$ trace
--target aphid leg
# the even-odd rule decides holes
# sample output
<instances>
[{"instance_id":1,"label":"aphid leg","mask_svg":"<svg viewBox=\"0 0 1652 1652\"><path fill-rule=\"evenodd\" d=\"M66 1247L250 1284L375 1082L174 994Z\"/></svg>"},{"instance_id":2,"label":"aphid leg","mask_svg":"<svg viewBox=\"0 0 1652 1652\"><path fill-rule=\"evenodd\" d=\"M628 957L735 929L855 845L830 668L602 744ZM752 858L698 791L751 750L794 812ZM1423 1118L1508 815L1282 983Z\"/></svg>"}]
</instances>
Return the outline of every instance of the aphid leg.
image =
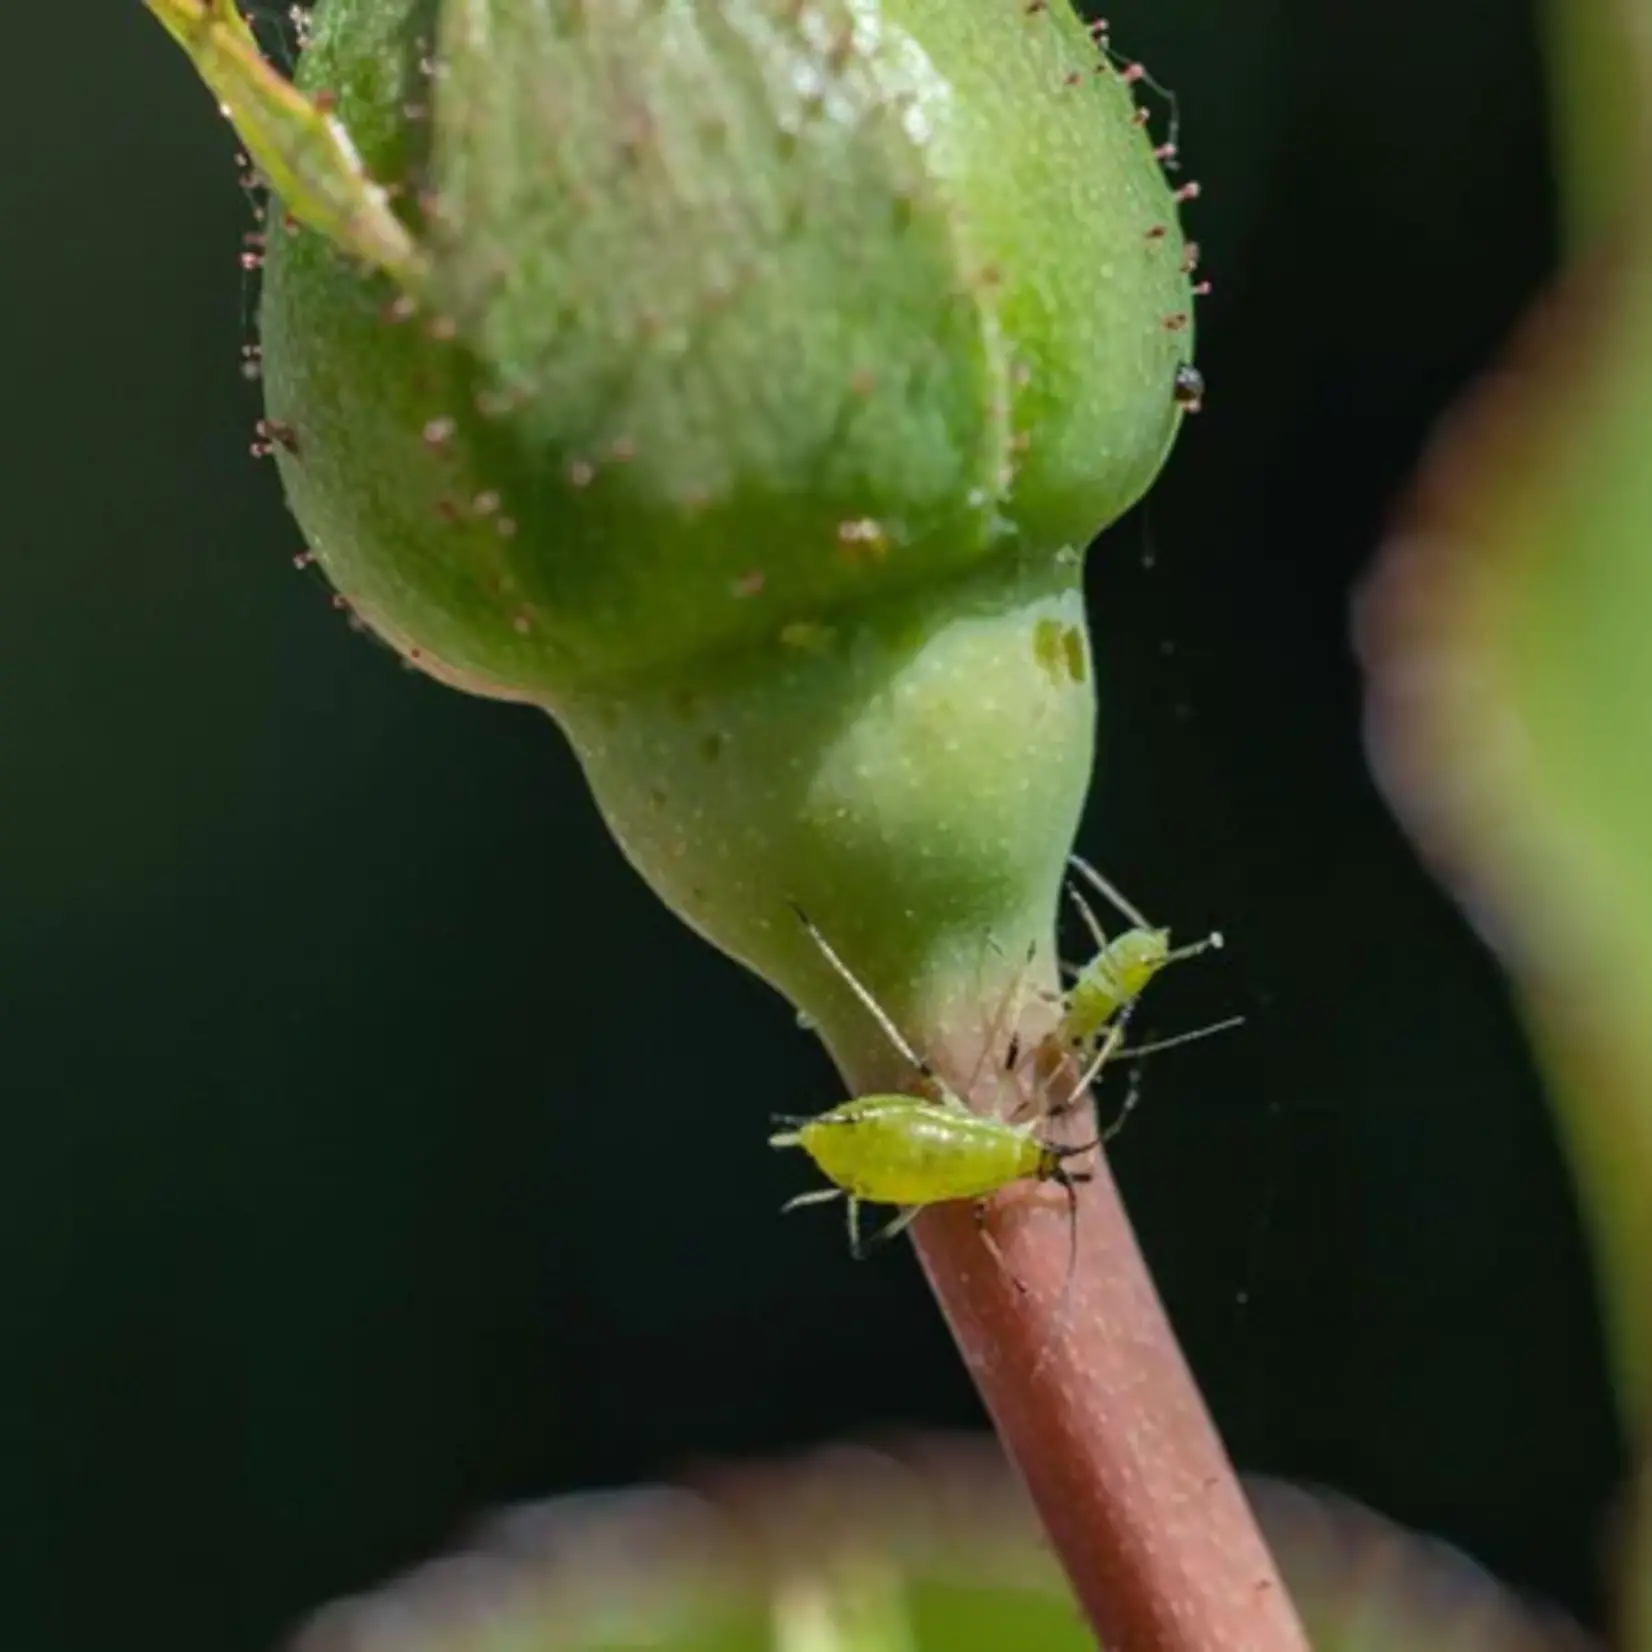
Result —
<instances>
[{"instance_id":1,"label":"aphid leg","mask_svg":"<svg viewBox=\"0 0 1652 1652\"><path fill-rule=\"evenodd\" d=\"M1077 1102L1077 1091L1051 1106L1046 1087L1066 1063L1067 1052L1056 1032L1047 1032L1037 1042L1020 1054L1033 1056L1031 1082L1009 1113L1007 1123L1014 1123L1038 1100L1042 1100L1042 1117L1059 1118L1062 1114L1071 1112ZM1061 999L1046 996L1046 1003L1061 1004Z\"/></svg>"},{"instance_id":2,"label":"aphid leg","mask_svg":"<svg viewBox=\"0 0 1652 1652\"><path fill-rule=\"evenodd\" d=\"M810 937L827 961L871 1016L896 1050L920 1075L931 1078L935 1076L930 1063L916 1052L870 992L856 977L801 908L792 902L792 909Z\"/></svg>"},{"instance_id":3,"label":"aphid leg","mask_svg":"<svg viewBox=\"0 0 1652 1652\"><path fill-rule=\"evenodd\" d=\"M1007 1122L1016 1123L1039 1097L1041 1087L1053 1078L1064 1053L1051 1035L1040 1041L1034 1048L1035 1063L1032 1083L1009 1114ZM1045 1100L1042 1117L1057 1117L1072 1109L1074 1098L1070 1096L1053 1107Z\"/></svg>"},{"instance_id":4,"label":"aphid leg","mask_svg":"<svg viewBox=\"0 0 1652 1652\"><path fill-rule=\"evenodd\" d=\"M1077 855L1071 855L1068 862L1088 881L1108 899L1111 904L1135 926L1142 929L1150 929L1154 927L1120 892L1093 867Z\"/></svg>"},{"instance_id":5,"label":"aphid leg","mask_svg":"<svg viewBox=\"0 0 1652 1652\"><path fill-rule=\"evenodd\" d=\"M1244 1024L1246 1018L1242 1015L1235 1015L1187 1032L1145 1044L1128 1047L1114 1051L1112 1059L1132 1061L1233 1029Z\"/></svg>"},{"instance_id":6,"label":"aphid leg","mask_svg":"<svg viewBox=\"0 0 1652 1652\"><path fill-rule=\"evenodd\" d=\"M1081 1142L1076 1146L1058 1146L1052 1151L1066 1160L1106 1145L1120 1132L1142 1099L1142 1068L1134 1067L1122 1106L1107 1124L1096 1132L1094 1142ZM1057 1181L1067 1188L1067 1196L1074 1201L1074 1211L1077 1211L1077 1196L1068 1184L1077 1181L1091 1181L1093 1176L1086 1170L1069 1170L1063 1165L1059 1174L1051 1177L1051 1181Z\"/></svg>"},{"instance_id":7,"label":"aphid leg","mask_svg":"<svg viewBox=\"0 0 1652 1652\"><path fill-rule=\"evenodd\" d=\"M1024 1295L1028 1293L1028 1288L1010 1267L1007 1258L987 1225L987 1200L977 1200L974 1205L974 1217L977 1230L985 1247L995 1261L1019 1292Z\"/></svg>"},{"instance_id":8,"label":"aphid leg","mask_svg":"<svg viewBox=\"0 0 1652 1652\"><path fill-rule=\"evenodd\" d=\"M1125 1029L1137 1004L1133 999L1123 1006L1098 1043L1092 1046L1086 1064L1066 1094L1057 1099L1046 1099L1042 1117L1052 1120L1060 1119L1077 1110L1084 1102L1089 1089L1108 1060L1113 1058L1123 1038ZM1067 1054L1058 1044L1047 1039L1038 1046L1040 1056L1051 1064L1040 1076L1051 1084L1065 1066ZM1012 1118L1019 1116L1033 1098L1029 1095L1023 1099Z\"/></svg>"},{"instance_id":9,"label":"aphid leg","mask_svg":"<svg viewBox=\"0 0 1652 1652\"><path fill-rule=\"evenodd\" d=\"M1143 1068L1138 1065L1132 1069L1124 1100L1114 1117L1098 1134L1097 1145L1108 1143L1118 1135L1139 1103L1140 1097Z\"/></svg>"},{"instance_id":10,"label":"aphid leg","mask_svg":"<svg viewBox=\"0 0 1652 1652\"><path fill-rule=\"evenodd\" d=\"M795 1196L782 1205L782 1213L786 1213L802 1207L826 1203L844 1196L843 1189L834 1187L824 1189L812 1190Z\"/></svg>"},{"instance_id":11,"label":"aphid leg","mask_svg":"<svg viewBox=\"0 0 1652 1652\"><path fill-rule=\"evenodd\" d=\"M924 1207L920 1206L909 1206L899 1211L896 1216L863 1241L858 1234L858 1218L851 1225L851 1251L856 1260L864 1260L874 1251L906 1230ZM859 1202L851 1200L851 1209Z\"/></svg>"},{"instance_id":12,"label":"aphid leg","mask_svg":"<svg viewBox=\"0 0 1652 1652\"><path fill-rule=\"evenodd\" d=\"M1086 1095L1108 1061L1117 1055L1139 1000L1131 1000L1122 1007L1094 1049L1087 1063L1065 1096L1047 1106L1045 1116L1052 1119L1064 1117L1081 1105Z\"/></svg>"}]
</instances>

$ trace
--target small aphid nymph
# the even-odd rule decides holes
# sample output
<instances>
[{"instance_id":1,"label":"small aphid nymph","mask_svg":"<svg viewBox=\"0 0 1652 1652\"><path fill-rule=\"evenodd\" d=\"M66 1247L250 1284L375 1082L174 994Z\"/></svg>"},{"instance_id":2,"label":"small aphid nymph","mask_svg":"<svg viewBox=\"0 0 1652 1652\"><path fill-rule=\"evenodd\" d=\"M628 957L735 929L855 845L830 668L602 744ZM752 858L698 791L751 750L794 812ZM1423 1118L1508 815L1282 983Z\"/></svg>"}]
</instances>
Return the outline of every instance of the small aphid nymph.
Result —
<instances>
[{"instance_id":1,"label":"small aphid nymph","mask_svg":"<svg viewBox=\"0 0 1652 1652\"><path fill-rule=\"evenodd\" d=\"M1092 867L1074 855L1070 864L1134 926L1110 940L1093 910L1074 887L1068 892L1098 948L1096 954L1077 973L1066 995L1064 1013L1055 1039L1068 1050L1083 1052L1093 1048L1168 964L1222 947L1224 941L1219 931L1185 947L1172 948L1170 930L1154 926Z\"/></svg>"}]
</instances>

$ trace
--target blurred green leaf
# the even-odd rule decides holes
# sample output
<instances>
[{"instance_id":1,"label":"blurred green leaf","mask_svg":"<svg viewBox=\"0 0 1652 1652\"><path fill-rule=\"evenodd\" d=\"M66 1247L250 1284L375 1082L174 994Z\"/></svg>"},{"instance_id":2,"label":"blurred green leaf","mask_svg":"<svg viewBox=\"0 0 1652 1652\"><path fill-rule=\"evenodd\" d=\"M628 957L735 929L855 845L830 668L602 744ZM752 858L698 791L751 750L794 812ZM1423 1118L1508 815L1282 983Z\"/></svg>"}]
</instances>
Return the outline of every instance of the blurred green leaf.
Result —
<instances>
[{"instance_id":1,"label":"blurred green leaf","mask_svg":"<svg viewBox=\"0 0 1652 1652\"><path fill-rule=\"evenodd\" d=\"M690 1487L564 1498L512 1512L484 1529L470 1554L429 1567L375 1595L323 1612L301 1637L297 1652L524 1652L552 1647L608 1652L643 1646L689 1652L909 1652L942 1646L960 1652L1080 1652L1093 1644L1020 1489L989 1442L945 1441L880 1452L843 1448L795 1462L706 1472Z\"/></svg>"},{"instance_id":2,"label":"blurred green leaf","mask_svg":"<svg viewBox=\"0 0 1652 1652\"><path fill-rule=\"evenodd\" d=\"M1652 9L1636 0L1554 0L1549 9L1558 156L1574 260L1549 300L1431 457L1410 526L1389 550L1364 612L1374 755L1414 836L1485 921L1514 975L1526 1023L1545 1069L1594 1240L1623 1418L1645 1453L1652 1416L1652 214L1645 207L1652 163ZM1652 1575L1652 1522L1627 1521L1621 1604L1626 1646L1652 1649L1646 1582Z\"/></svg>"},{"instance_id":3,"label":"blurred green leaf","mask_svg":"<svg viewBox=\"0 0 1652 1652\"><path fill-rule=\"evenodd\" d=\"M1622 1412L1632 1427L1644 1428L1652 1389L1652 217L1617 212L1603 196L1588 249L1431 457L1410 527L1391 547L1363 612L1363 641L1372 678L1371 727L1376 761L1416 839L1478 912L1511 966L1584 1196L1608 1309ZM1591 8L1592 47L1574 53L1566 113L1596 135L1630 118L1644 128L1652 67L1627 6L1619 14ZM1645 129L1617 141L1619 163L1633 169L1637 204L1647 180ZM1625 113L1626 64L1641 92ZM1613 65L1593 80L1581 70L1590 62ZM1611 50L1598 30L1614 23Z\"/></svg>"},{"instance_id":4,"label":"blurred green leaf","mask_svg":"<svg viewBox=\"0 0 1652 1652\"><path fill-rule=\"evenodd\" d=\"M1630 16L1625 0L1549 0L1542 13L1554 118L1551 125L1566 241L1577 248L1608 232L1633 202L1639 159L1641 63L1638 52L1625 49L1625 29Z\"/></svg>"},{"instance_id":5,"label":"blurred green leaf","mask_svg":"<svg viewBox=\"0 0 1652 1652\"><path fill-rule=\"evenodd\" d=\"M436 1563L377 1594L329 1608L303 1633L294 1652L614 1652L643 1647L674 1652L1078 1652L1093 1645L1020 1487L991 1440L945 1439L908 1442L885 1451L840 1449L792 1462L702 1473L693 1488L647 1488L609 1495L563 1498L510 1513L484 1530L468 1554ZM1261 1481L1251 1493L1320 1652L1587 1652L1587 1641L1569 1624L1517 1601L1454 1549L1413 1537L1344 1499Z\"/></svg>"},{"instance_id":6,"label":"blurred green leaf","mask_svg":"<svg viewBox=\"0 0 1652 1652\"><path fill-rule=\"evenodd\" d=\"M1574 1625L1540 1606L1519 1600L1463 1554L1446 1544L1410 1533L1355 1503L1330 1493L1272 1481L1253 1481L1248 1489L1317 1652L1585 1652L1593 1644Z\"/></svg>"},{"instance_id":7,"label":"blurred green leaf","mask_svg":"<svg viewBox=\"0 0 1652 1652\"><path fill-rule=\"evenodd\" d=\"M1652 1556L1652 1472L1642 1472L1638 1503L1625 1557L1625 1595L1621 1614L1623 1629L1622 1644L1632 1652L1643 1652L1652 1647L1652 1565L1646 1564L1646 1557Z\"/></svg>"}]
</instances>

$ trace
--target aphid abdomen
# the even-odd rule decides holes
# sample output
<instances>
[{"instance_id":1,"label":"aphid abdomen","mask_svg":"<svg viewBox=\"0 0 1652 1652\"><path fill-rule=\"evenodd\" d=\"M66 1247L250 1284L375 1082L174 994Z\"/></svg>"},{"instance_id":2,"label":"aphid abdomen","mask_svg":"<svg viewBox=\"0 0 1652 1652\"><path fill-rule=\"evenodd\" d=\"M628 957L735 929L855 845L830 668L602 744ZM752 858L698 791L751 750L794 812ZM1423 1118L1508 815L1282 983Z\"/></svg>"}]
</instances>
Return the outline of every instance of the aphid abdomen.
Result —
<instances>
[{"instance_id":1,"label":"aphid abdomen","mask_svg":"<svg viewBox=\"0 0 1652 1652\"><path fill-rule=\"evenodd\" d=\"M1097 1037L1127 1000L1112 977L1105 954L1092 961L1073 983L1068 993L1065 1013L1059 1031L1060 1042L1069 1046L1083 1046Z\"/></svg>"},{"instance_id":2,"label":"aphid abdomen","mask_svg":"<svg viewBox=\"0 0 1652 1652\"><path fill-rule=\"evenodd\" d=\"M860 1200L905 1206L975 1198L1038 1172L1041 1148L1029 1133L1015 1126L906 1095L861 1097L817 1117L798 1132L799 1143L828 1178Z\"/></svg>"},{"instance_id":3,"label":"aphid abdomen","mask_svg":"<svg viewBox=\"0 0 1652 1652\"><path fill-rule=\"evenodd\" d=\"M1168 930L1131 929L1115 938L1085 967L1069 991L1060 1036L1068 1046L1084 1045L1097 1037L1122 1008L1139 997L1170 958L1170 938Z\"/></svg>"}]
</instances>

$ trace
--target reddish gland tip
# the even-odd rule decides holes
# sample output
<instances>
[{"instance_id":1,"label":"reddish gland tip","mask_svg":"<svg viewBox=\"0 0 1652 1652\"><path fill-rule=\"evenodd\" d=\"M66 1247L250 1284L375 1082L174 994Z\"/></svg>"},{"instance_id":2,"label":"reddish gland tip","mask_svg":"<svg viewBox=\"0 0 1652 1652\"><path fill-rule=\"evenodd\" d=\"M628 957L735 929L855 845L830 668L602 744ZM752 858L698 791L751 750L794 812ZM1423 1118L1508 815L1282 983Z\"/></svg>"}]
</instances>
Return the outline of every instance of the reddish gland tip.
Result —
<instances>
[{"instance_id":1,"label":"reddish gland tip","mask_svg":"<svg viewBox=\"0 0 1652 1652\"><path fill-rule=\"evenodd\" d=\"M280 421L265 418L257 421L254 432L258 439L253 448L255 456L267 456L277 445L295 457L299 456L300 446L296 431L291 425Z\"/></svg>"}]
</instances>

